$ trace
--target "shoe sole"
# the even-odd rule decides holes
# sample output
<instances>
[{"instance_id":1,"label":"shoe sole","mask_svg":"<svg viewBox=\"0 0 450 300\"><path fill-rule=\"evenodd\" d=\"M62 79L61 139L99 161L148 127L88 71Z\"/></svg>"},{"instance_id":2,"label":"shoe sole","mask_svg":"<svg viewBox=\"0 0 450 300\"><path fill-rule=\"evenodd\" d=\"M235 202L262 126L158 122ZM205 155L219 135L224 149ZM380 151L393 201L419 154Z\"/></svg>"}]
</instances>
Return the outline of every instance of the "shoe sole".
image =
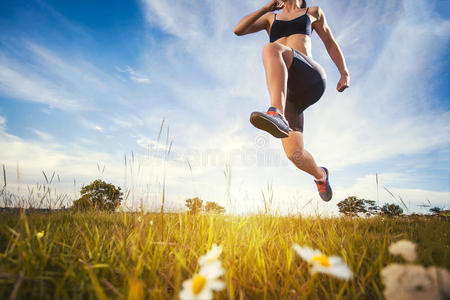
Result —
<instances>
[{"instance_id":1,"label":"shoe sole","mask_svg":"<svg viewBox=\"0 0 450 300\"><path fill-rule=\"evenodd\" d=\"M269 133L273 136L277 138L285 138L289 136L289 133L287 133L283 130L281 129L269 119L266 117L264 113L258 112L253 112L250 117L250 121L252 125L253 125L257 128L265 131Z\"/></svg>"},{"instance_id":2,"label":"shoe sole","mask_svg":"<svg viewBox=\"0 0 450 300\"><path fill-rule=\"evenodd\" d=\"M333 193L331 187L330 188L330 196L328 200L322 198L323 201L328 202L332 199Z\"/></svg>"},{"instance_id":3,"label":"shoe sole","mask_svg":"<svg viewBox=\"0 0 450 300\"><path fill-rule=\"evenodd\" d=\"M330 196L328 200L324 199L321 197L323 201L328 202L332 199L332 195L333 195L332 189L328 179L329 177L329 173L327 169L328 168L323 167L323 168L325 171L327 175L327 182L330 186Z\"/></svg>"}]
</instances>

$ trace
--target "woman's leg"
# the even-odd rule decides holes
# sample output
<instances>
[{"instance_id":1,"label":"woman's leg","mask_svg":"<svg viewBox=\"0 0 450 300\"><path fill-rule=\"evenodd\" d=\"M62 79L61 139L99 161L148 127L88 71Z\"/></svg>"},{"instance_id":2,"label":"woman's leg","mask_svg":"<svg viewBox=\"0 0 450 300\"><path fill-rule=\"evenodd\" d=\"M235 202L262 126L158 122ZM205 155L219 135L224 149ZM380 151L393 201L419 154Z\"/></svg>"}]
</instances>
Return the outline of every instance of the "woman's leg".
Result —
<instances>
[{"instance_id":1,"label":"woman's leg","mask_svg":"<svg viewBox=\"0 0 450 300\"><path fill-rule=\"evenodd\" d=\"M277 43L268 43L263 49L263 61L265 69L267 84L271 99L271 106L277 108L284 114L284 110L286 98L287 88L288 70L292 63L293 59L293 53L291 48Z\"/></svg>"},{"instance_id":2,"label":"woman's leg","mask_svg":"<svg viewBox=\"0 0 450 300\"><path fill-rule=\"evenodd\" d=\"M283 145L284 150L288 158L300 169L314 176L317 180L322 179L324 173L322 169L316 164L314 159L310 153L304 149L303 138L303 134L298 131L291 131L288 137L281 140Z\"/></svg>"}]
</instances>

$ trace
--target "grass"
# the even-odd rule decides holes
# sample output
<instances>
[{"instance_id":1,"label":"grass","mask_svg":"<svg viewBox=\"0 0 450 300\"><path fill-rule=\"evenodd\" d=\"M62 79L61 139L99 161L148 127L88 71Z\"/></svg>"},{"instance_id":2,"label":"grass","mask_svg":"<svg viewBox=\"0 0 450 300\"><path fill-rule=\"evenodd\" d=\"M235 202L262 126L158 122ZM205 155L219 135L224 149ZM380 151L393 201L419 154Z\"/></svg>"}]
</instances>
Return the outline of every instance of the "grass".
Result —
<instances>
[{"instance_id":1,"label":"grass","mask_svg":"<svg viewBox=\"0 0 450 300\"><path fill-rule=\"evenodd\" d=\"M144 298L165 299L177 298L184 280L192 276L198 269L197 258L206 252L213 243L223 246L222 260L226 273L223 278L227 289L214 295L218 299L381 299L383 288L380 277L381 268L389 263L401 260L388 254L389 243L405 238L418 243L418 263L427 266L434 265L450 268L449 221L428 217L380 218L310 218L263 215L239 216L219 216L179 214L93 213L58 212L49 214L0 215L0 298L34 298L103 299L107 298L132 299ZM295 255L292 247L293 243L312 246L321 250L327 255L341 255L354 273L353 279L346 282L323 275L311 276L305 263ZM40 240L36 238L36 233L44 229L45 235Z\"/></svg>"}]
</instances>

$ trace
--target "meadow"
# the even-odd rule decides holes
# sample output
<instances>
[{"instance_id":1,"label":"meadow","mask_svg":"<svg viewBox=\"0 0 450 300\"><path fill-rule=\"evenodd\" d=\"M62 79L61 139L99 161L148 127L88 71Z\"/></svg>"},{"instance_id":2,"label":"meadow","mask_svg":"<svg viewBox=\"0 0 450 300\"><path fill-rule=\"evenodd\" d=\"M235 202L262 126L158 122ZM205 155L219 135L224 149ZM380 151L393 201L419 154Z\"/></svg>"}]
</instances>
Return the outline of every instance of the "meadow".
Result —
<instances>
[{"instance_id":1,"label":"meadow","mask_svg":"<svg viewBox=\"0 0 450 300\"><path fill-rule=\"evenodd\" d=\"M400 257L389 255L388 248L391 243L401 239L406 239L417 243L417 263L426 266L434 265L450 269L449 220L427 216L384 218L380 216L368 218L330 218L291 216L278 216L262 214L242 216L171 213L149 213L55 212L48 214L37 213L25 214L0 214L0 299L9 299L177 299L184 280L191 278L198 270L197 260L214 244L221 245L223 249L220 258L225 272L222 278L226 289L214 293L214 299L383 299L383 287L380 272L387 264L402 261ZM354 273L352 279L345 281L323 274L310 274L308 264L298 257L292 247L294 243L315 248L328 255L339 255Z\"/></svg>"}]
</instances>

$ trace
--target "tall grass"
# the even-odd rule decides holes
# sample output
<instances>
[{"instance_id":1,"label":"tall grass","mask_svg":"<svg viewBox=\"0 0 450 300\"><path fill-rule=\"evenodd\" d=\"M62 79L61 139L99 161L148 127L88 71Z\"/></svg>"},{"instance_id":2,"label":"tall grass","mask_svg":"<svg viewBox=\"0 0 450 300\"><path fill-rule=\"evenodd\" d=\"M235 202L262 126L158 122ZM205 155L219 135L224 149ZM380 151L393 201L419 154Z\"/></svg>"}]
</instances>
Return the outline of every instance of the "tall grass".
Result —
<instances>
[{"instance_id":1,"label":"tall grass","mask_svg":"<svg viewBox=\"0 0 450 300\"><path fill-rule=\"evenodd\" d=\"M419 243L418 262L422 264L450 267L449 250L449 223L435 218L417 217L386 219L379 217L367 219L332 218L328 219L275 216L262 214L249 216L220 216L177 214L164 214L164 220L157 214L115 213L76 213L61 212L48 215L39 214L2 215L0 221L0 298L68 298L72 299L139 298L164 299L177 298L183 280L191 276L198 268L197 260L214 242L223 246L222 260L226 273L224 279L227 289L215 295L217 299L380 299L382 294L380 271L383 266L399 259L388 255L387 248L391 242L404 238ZM353 279L347 282L322 275L309 276L307 265L295 256L292 247L293 243L312 246L326 253L342 256L354 273ZM36 233L44 230L45 234L41 239L36 238Z\"/></svg>"},{"instance_id":2,"label":"tall grass","mask_svg":"<svg viewBox=\"0 0 450 300\"><path fill-rule=\"evenodd\" d=\"M3 186L0 190L0 205L6 208L40 209L49 209L47 210L66 208L72 204L73 199L66 193L57 192L56 188L54 186L54 181L58 181L60 184L60 177L54 172L52 172L51 176L47 176L46 172L42 170L42 174L45 182L41 184L38 183L25 186L26 190L25 192L22 191L21 176L18 163L16 168L17 182L17 191L13 193L12 189L8 189L8 183L6 173L6 167L3 163L2 167L3 171Z\"/></svg>"}]
</instances>

